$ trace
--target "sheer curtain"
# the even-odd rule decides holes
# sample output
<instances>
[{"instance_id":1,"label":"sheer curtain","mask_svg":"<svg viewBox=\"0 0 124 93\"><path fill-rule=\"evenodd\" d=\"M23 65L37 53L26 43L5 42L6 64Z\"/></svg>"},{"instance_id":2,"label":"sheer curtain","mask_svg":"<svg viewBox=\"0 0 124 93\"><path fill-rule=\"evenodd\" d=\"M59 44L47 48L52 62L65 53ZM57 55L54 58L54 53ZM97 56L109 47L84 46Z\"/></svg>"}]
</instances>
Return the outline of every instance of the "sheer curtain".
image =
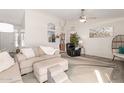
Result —
<instances>
[{"instance_id":1,"label":"sheer curtain","mask_svg":"<svg viewBox=\"0 0 124 93\"><path fill-rule=\"evenodd\" d=\"M18 48L24 47L24 32L20 31L16 31L15 34L15 47Z\"/></svg>"},{"instance_id":2,"label":"sheer curtain","mask_svg":"<svg viewBox=\"0 0 124 93\"><path fill-rule=\"evenodd\" d=\"M11 32L0 32L0 50L3 50L10 51L10 52L14 50L15 47L14 42L14 32L9 33Z\"/></svg>"}]
</instances>

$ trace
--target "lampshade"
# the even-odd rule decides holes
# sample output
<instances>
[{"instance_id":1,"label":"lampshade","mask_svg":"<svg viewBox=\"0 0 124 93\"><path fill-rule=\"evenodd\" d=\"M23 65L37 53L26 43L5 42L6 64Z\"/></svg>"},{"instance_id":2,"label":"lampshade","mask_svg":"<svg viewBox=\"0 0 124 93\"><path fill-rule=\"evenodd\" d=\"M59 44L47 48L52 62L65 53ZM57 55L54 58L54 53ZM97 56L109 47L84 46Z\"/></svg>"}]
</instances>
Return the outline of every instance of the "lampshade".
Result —
<instances>
[{"instance_id":1,"label":"lampshade","mask_svg":"<svg viewBox=\"0 0 124 93\"><path fill-rule=\"evenodd\" d=\"M14 26L12 24L4 23L0 23L0 32L14 32Z\"/></svg>"}]
</instances>

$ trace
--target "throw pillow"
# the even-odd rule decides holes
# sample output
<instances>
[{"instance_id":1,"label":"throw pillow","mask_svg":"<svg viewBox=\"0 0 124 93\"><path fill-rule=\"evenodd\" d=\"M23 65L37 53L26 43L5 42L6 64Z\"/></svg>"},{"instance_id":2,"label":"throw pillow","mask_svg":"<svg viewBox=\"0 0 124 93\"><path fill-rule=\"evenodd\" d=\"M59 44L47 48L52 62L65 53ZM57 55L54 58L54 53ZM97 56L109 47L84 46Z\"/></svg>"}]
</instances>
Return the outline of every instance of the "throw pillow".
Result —
<instances>
[{"instance_id":1,"label":"throw pillow","mask_svg":"<svg viewBox=\"0 0 124 93\"><path fill-rule=\"evenodd\" d=\"M10 56L8 52L1 52L0 55L0 72L1 72L9 68L15 64L14 59Z\"/></svg>"},{"instance_id":2,"label":"throw pillow","mask_svg":"<svg viewBox=\"0 0 124 93\"><path fill-rule=\"evenodd\" d=\"M46 54L44 52L39 46L38 51L39 49L39 55L41 56Z\"/></svg>"},{"instance_id":3,"label":"throw pillow","mask_svg":"<svg viewBox=\"0 0 124 93\"><path fill-rule=\"evenodd\" d=\"M39 52L37 47L33 48L36 58L37 57L39 57Z\"/></svg>"},{"instance_id":4,"label":"throw pillow","mask_svg":"<svg viewBox=\"0 0 124 93\"><path fill-rule=\"evenodd\" d=\"M41 46L39 47L43 50L45 54L50 55L54 55L54 54L58 49L53 48L53 47Z\"/></svg>"},{"instance_id":5,"label":"throw pillow","mask_svg":"<svg viewBox=\"0 0 124 93\"><path fill-rule=\"evenodd\" d=\"M119 47L119 52L120 54L124 54L124 47Z\"/></svg>"},{"instance_id":6,"label":"throw pillow","mask_svg":"<svg viewBox=\"0 0 124 93\"><path fill-rule=\"evenodd\" d=\"M33 48L33 49L35 53L36 58L37 57L41 56L45 54L41 48L40 47L37 47Z\"/></svg>"},{"instance_id":7,"label":"throw pillow","mask_svg":"<svg viewBox=\"0 0 124 93\"><path fill-rule=\"evenodd\" d=\"M25 58L30 58L35 57L35 54L32 48L24 48L22 49L21 50L22 54L23 54L27 57Z\"/></svg>"}]
</instances>

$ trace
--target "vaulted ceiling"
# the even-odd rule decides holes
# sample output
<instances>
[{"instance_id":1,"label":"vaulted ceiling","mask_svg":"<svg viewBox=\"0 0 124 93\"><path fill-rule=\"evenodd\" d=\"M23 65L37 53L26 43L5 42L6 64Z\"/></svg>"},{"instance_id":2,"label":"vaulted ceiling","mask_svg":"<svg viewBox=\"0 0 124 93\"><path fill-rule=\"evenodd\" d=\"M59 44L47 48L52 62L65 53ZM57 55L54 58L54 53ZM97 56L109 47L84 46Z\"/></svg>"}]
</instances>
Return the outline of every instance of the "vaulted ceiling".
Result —
<instances>
[{"instance_id":1,"label":"vaulted ceiling","mask_svg":"<svg viewBox=\"0 0 124 93\"><path fill-rule=\"evenodd\" d=\"M88 17L96 17L96 19L104 19L113 18L117 18L124 17L124 9L85 9L85 10L84 14ZM46 10L42 10L45 12L49 13L49 14L57 16L64 19L70 19L70 20L74 19L78 19L81 13L81 9L48 9Z\"/></svg>"},{"instance_id":2,"label":"vaulted ceiling","mask_svg":"<svg viewBox=\"0 0 124 93\"><path fill-rule=\"evenodd\" d=\"M25 27L24 26L25 10L23 9L24 10L20 9L0 9L0 22L4 22L13 24L17 26L21 26ZM96 19L104 19L117 18L124 17L124 9L85 9L85 10L84 14L88 17L96 17ZM52 15L56 16L60 18L70 20L74 20L79 19L79 17L81 13L81 9L39 9L38 11L44 12L49 14Z\"/></svg>"},{"instance_id":3,"label":"vaulted ceiling","mask_svg":"<svg viewBox=\"0 0 124 93\"><path fill-rule=\"evenodd\" d=\"M12 24L18 26L22 26L23 28L24 24L24 18L25 10L17 9L0 9L0 22L3 22Z\"/></svg>"}]
</instances>

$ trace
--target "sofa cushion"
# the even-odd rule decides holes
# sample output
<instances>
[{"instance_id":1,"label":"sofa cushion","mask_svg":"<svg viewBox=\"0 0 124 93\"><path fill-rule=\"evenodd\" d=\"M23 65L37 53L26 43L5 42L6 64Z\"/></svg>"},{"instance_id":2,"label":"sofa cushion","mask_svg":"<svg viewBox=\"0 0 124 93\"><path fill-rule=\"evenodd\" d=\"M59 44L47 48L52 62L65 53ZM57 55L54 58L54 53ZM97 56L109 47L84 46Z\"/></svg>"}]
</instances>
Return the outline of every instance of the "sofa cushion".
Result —
<instances>
[{"instance_id":1,"label":"sofa cushion","mask_svg":"<svg viewBox=\"0 0 124 93\"><path fill-rule=\"evenodd\" d=\"M1 72L9 68L13 65L15 64L14 61L14 59L7 53L9 52L1 52L0 55L0 72Z\"/></svg>"},{"instance_id":2,"label":"sofa cushion","mask_svg":"<svg viewBox=\"0 0 124 93\"><path fill-rule=\"evenodd\" d=\"M36 57L38 57L44 55L45 55L45 54L41 48L40 47L36 47L34 48L33 49Z\"/></svg>"},{"instance_id":3,"label":"sofa cushion","mask_svg":"<svg viewBox=\"0 0 124 93\"><path fill-rule=\"evenodd\" d=\"M54 55L43 55L39 57L34 57L20 62L20 68L32 67L33 63L45 60L57 57L59 57L59 54L58 56Z\"/></svg>"},{"instance_id":4,"label":"sofa cushion","mask_svg":"<svg viewBox=\"0 0 124 93\"><path fill-rule=\"evenodd\" d=\"M20 62L26 60L26 56L20 53L19 53L15 56L17 57L17 61Z\"/></svg>"},{"instance_id":5,"label":"sofa cushion","mask_svg":"<svg viewBox=\"0 0 124 93\"><path fill-rule=\"evenodd\" d=\"M122 58L124 58L124 54L116 53L113 54L116 56Z\"/></svg>"},{"instance_id":6,"label":"sofa cushion","mask_svg":"<svg viewBox=\"0 0 124 93\"><path fill-rule=\"evenodd\" d=\"M124 54L124 47L119 47L119 52L120 54Z\"/></svg>"},{"instance_id":7,"label":"sofa cushion","mask_svg":"<svg viewBox=\"0 0 124 93\"><path fill-rule=\"evenodd\" d=\"M0 72L0 83L17 83L15 82L19 83L17 82L22 82L22 78L21 77L19 68L17 63L16 62L13 66L8 69L4 70L5 71Z\"/></svg>"},{"instance_id":8,"label":"sofa cushion","mask_svg":"<svg viewBox=\"0 0 124 93\"><path fill-rule=\"evenodd\" d=\"M32 48L23 48L22 50L21 48L21 52L27 57L25 58L30 58L35 57L35 54Z\"/></svg>"}]
</instances>

